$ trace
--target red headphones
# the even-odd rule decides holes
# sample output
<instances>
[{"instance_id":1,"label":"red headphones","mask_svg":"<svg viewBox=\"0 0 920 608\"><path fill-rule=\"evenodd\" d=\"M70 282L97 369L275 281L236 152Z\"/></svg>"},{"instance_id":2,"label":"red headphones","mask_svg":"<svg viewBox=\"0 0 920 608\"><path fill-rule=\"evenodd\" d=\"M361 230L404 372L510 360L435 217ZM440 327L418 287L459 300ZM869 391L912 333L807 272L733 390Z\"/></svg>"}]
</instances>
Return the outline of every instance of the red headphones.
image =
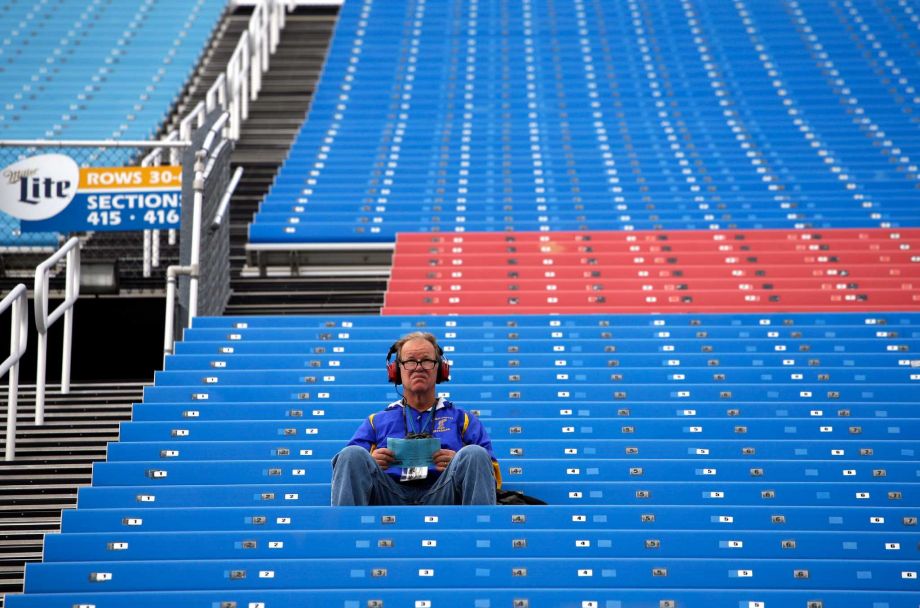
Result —
<instances>
[{"instance_id":1,"label":"red headphones","mask_svg":"<svg viewBox=\"0 0 920 608\"><path fill-rule=\"evenodd\" d=\"M387 354L387 362L386 366L388 382L397 385L402 384L401 377L398 367L398 363L397 343L394 343L390 348ZM437 367L436 384L450 381L450 366L444 359L443 350L440 345L435 345L437 352ZM394 354L397 355L397 360L390 361Z\"/></svg>"}]
</instances>

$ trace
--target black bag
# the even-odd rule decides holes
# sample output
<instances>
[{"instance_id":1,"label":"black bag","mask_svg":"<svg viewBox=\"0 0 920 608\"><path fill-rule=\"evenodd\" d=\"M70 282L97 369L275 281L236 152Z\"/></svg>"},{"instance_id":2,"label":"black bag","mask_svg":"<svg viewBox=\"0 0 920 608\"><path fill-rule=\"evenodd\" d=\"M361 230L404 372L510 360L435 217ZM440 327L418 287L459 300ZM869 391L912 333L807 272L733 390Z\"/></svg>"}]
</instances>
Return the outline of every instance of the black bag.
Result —
<instances>
[{"instance_id":1,"label":"black bag","mask_svg":"<svg viewBox=\"0 0 920 608\"><path fill-rule=\"evenodd\" d=\"M497 489L496 492L496 504L501 505L547 505L547 503L537 498L523 494L524 493L518 491Z\"/></svg>"}]
</instances>

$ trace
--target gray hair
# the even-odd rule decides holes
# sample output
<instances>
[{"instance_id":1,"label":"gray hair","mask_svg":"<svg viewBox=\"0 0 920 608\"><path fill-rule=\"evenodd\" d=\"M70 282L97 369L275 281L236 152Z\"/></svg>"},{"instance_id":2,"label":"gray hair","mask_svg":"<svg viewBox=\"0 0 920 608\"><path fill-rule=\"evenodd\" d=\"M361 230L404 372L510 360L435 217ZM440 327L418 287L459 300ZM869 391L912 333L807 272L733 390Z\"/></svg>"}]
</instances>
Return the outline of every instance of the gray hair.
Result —
<instances>
[{"instance_id":1,"label":"gray hair","mask_svg":"<svg viewBox=\"0 0 920 608\"><path fill-rule=\"evenodd\" d=\"M398 360L401 355L401 348L408 342L414 340L425 340L434 346L436 358L439 362L441 359L441 354L442 350L437 341L437 339L433 334L426 332L416 331L405 335L398 340L393 346Z\"/></svg>"}]
</instances>

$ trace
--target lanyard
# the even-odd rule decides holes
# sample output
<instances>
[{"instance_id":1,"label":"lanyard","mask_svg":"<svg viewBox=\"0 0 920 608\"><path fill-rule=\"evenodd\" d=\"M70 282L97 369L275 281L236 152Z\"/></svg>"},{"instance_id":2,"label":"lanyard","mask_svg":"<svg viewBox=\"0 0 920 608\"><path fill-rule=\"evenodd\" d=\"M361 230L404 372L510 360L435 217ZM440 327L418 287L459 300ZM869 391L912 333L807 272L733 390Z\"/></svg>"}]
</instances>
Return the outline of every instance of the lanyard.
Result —
<instances>
[{"instance_id":1,"label":"lanyard","mask_svg":"<svg viewBox=\"0 0 920 608\"><path fill-rule=\"evenodd\" d=\"M407 412L411 409L409 405L405 404L403 406L403 412L406 429L406 434L422 434L425 432L425 428L430 424L431 430L431 435L433 435L434 425L434 413L437 406L436 402L430 409L421 414L420 428L417 432L413 423L410 423L414 417L415 410L413 410L413 416L409 416ZM427 423L425 420L425 413L431 414Z\"/></svg>"}]
</instances>

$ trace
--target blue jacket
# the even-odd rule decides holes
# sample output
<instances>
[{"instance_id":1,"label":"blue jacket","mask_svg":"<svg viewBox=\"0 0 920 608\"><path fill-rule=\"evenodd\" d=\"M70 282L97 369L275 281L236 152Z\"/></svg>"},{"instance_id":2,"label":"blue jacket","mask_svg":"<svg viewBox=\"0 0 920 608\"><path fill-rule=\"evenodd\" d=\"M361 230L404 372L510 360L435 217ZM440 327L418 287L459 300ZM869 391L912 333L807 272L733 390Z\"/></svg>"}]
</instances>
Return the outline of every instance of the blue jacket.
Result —
<instances>
[{"instance_id":1,"label":"blue jacket","mask_svg":"<svg viewBox=\"0 0 920 608\"><path fill-rule=\"evenodd\" d=\"M361 446L371 452L379 447L386 448L388 437L405 438L407 434L406 422L412 426L415 432L428 431L434 437L440 439L442 448L458 452L463 446L474 444L479 445L486 449L492 459L497 485L501 487L500 470L493 451L490 438L478 418L454 406L452 402L439 398L434 408L434 417L432 422L430 412L419 413L399 400L389 404L385 410L371 415L359 427L347 445ZM403 468L392 466L385 470L398 482L401 477ZM433 484L441 474L433 465L429 470L427 480ZM406 408L405 416L402 408Z\"/></svg>"}]
</instances>

